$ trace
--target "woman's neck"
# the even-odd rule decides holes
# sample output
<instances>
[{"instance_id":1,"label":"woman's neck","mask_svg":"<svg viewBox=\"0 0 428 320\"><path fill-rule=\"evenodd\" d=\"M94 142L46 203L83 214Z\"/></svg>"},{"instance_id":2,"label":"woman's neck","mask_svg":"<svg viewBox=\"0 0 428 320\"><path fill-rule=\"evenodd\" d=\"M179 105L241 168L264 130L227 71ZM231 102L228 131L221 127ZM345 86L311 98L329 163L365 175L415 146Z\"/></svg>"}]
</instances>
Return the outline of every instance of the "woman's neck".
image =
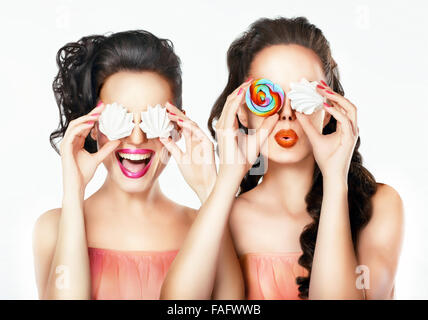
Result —
<instances>
[{"instance_id":1,"label":"woman's neck","mask_svg":"<svg viewBox=\"0 0 428 320\"><path fill-rule=\"evenodd\" d=\"M290 214L297 215L301 213L306 213L306 205L305 198L311 187L312 186L315 161L312 154L311 154L299 162L288 164L282 164L268 160L268 169L259 186L266 194L272 195L272 199L279 202L286 212Z\"/></svg>"},{"instance_id":2,"label":"woman's neck","mask_svg":"<svg viewBox=\"0 0 428 320\"><path fill-rule=\"evenodd\" d=\"M120 208L120 212L139 215L145 212L153 212L160 201L166 200L166 198L161 191L159 184L157 179L149 188L141 192L128 192L119 188L117 184L107 175L105 182L97 192L98 196L104 200L109 199L106 201L116 208Z\"/></svg>"}]
</instances>

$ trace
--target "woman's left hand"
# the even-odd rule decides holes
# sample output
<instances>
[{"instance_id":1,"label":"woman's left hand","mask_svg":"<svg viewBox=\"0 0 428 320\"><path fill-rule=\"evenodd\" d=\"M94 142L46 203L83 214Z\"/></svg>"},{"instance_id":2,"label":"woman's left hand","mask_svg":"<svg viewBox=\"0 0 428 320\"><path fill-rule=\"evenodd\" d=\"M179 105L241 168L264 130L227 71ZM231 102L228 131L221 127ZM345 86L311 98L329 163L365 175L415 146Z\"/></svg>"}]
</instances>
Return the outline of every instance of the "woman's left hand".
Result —
<instances>
[{"instance_id":1,"label":"woman's left hand","mask_svg":"<svg viewBox=\"0 0 428 320\"><path fill-rule=\"evenodd\" d=\"M318 92L323 96L327 98L329 103L323 105L324 110L329 113L337 120L336 132L330 134L324 135L318 132L306 115L296 112L296 116L303 128L311 143L315 159L321 171L324 178L331 177L338 177L346 182L350 164L359 133L357 122L357 109L349 100L334 91L324 83L323 88L317 87Z\"/></svg>"},{"instance_id":2,"label":"woman's left hand","mask_svg":"<svg viewBox=\"0 0 428 320\"><path fill-rule=\"evenodd\" d=\"M185 138L186 150L182 151L177 145L171 137L159 139L175 159L184 178L189 185L196 193L202 204L207 199L215 183L217 175L215 160L214 145L197 124L188 118L182 111L172 104L168 103L166 105L168 112L169 119L175 123L180 127Z\"/></svg>"}]
</instances>

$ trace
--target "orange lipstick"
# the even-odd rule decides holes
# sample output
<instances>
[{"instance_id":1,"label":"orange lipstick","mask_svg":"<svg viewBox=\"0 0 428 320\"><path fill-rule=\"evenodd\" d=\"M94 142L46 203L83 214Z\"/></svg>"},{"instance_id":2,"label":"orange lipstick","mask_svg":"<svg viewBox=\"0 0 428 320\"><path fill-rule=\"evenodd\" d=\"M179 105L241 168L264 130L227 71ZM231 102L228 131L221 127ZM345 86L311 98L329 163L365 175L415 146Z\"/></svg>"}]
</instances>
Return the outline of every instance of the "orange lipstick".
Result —
<instances>
[{"instance_id":1,"label":"orange lipstick","mask_svg":"<svg viewBox=\"0 0 428 320\"><path fill-rule=\"evenodd\" d=\"M281 147L286 148L290 148L294 146L297 142L298 141L298 137L295 131L291 129L282 129L276 133L274 137L276 141Z\"/></svg>"}]
</instances>

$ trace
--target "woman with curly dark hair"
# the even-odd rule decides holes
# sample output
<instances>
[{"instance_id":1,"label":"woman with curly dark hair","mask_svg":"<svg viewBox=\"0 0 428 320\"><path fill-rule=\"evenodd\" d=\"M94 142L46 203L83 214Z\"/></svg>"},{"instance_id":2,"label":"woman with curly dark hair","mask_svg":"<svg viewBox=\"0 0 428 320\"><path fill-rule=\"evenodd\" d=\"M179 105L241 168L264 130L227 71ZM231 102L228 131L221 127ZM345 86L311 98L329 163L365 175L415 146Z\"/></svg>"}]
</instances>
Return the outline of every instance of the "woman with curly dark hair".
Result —
<instances>
[{"instance_id":1,"label":"woman with curly dark hair","mask_svg":"<svg viewBox=\"0 0 428 320\"><path fill-rule=\"evenodd\" d=\"M321 30L302 17L293 18L261 19L252 24L249 29L232 43L227 54L229 77L225 88L213 106L208 123L211 134L217 139L221 164L215 186L198 217L201 221L215 211L208 225L210 230L224 230L229 226L242 268L248 299L392 299L394 292L394 279L398 263L403 233L403 211L400 195L388 185L378 183L362 163L362 158L358 150L360 143L356 106L346 98L339 80L338 68L331 54L330 47ZM284 101L281 110L264 118L249 110L246 94L255 79L267 79L283 89ZM324 99L324 104L309 115L292 108L290 94L291 84L300 82L303 78L318 85L313 90ZM212 248L218 248L219 237L200 231L205 237L205 247L192 248L185 243L183 247L192 258L193 264L180 272L169 270L178 277L188 272L204 286L210 287L213 282L203 282L204 270L213 267L206 264L206 256L193 254L198 250L213 253ZM202 228L202 223L195 224L192 228ZM197 234L199 230L190 230L189 235ZM236 136L229 133L238 130Z\"/></svg>"},{"instance_id":2,"label":"woman with curly dark hair","mask_svg":"<svg viewBox=\"0 0 428 320\"><path fill-rule=\"evenodd\" d=\"M89 36L63 46L58 52L57 59L59 70L53 85L60 116L59 128L51 134L51 144L57 150L57 139L61 138L60 151L62 166L63 197L62 208L50 210L39 217L34 230L34 250L36 277L40 299L158 299L164 277L196 215L196 210L174 203L161 192L158 179L169 158L169 154L163 146L165 130L177 130L176 139L183 134L188 145L198 147L209 161L180 163L179 167L185 179L204 203L216 178L213 145L198 127L188 119L178 121L177 115L182 115L182 84L180 60L174 51L171 41L159 38L147 31L136 30L104 35ZM242 279L230 240L225 248L213 298L227 298L237 287L240 291ZM85 200L85 188L102 162L107 170L107 176L101 188ZM150 119L147 114L163 119L162 123ZM188 143L190 135L198 136L199 140ZM237 286L231 287L237 281Z\"/></svg>"}]
</instances>

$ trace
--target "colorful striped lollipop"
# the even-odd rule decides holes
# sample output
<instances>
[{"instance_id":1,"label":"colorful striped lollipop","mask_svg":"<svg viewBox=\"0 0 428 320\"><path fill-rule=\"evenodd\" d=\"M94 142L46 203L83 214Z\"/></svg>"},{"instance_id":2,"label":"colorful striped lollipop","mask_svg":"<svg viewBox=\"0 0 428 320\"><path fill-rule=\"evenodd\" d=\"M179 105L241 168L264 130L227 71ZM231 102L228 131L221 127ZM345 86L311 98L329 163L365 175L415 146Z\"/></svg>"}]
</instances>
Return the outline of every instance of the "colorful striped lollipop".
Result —
<instances>
[{"instance_id":1,"label":"colorful striped lollipop","mask_svg":"<svg viewBox=\"0 0 428 320\"><path fill-rule=\"evenodd\" d=\"M249 88L246 93L246 104L250 111L259 116L267 117L275 113L280 110L283 104L284 100L284 91L280 86L275 84L271 81L267 79L257 79L252 82Z\"/></svg>"}]
</instances>

